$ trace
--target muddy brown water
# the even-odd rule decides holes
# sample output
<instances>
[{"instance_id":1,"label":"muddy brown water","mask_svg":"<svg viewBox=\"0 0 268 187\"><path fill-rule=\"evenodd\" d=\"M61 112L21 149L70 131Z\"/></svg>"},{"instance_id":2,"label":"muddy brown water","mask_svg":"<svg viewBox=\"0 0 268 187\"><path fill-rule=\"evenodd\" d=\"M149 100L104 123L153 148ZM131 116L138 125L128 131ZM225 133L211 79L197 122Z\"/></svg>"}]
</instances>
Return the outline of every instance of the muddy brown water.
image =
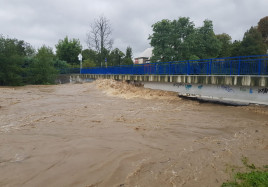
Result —
<instances>
[{"instance_id":1,"label":"muddy brown water","mask_svg":"<svg viewBox=\"0 0 268 187\"><path fill-rule=\"evenodd\" d=\"M124 83L102 80L93 83L44 86L0 87L0 186L131 186L144 187L151 186L155 187L170 186L219 186L230 177L231 168L242 168L241 157L247 157L250 162L260 167L268 164L268 117L266 108L252 107L238 107L224 106L180 99L173 93L133 87Z\"/></svg>"}]
</instances>

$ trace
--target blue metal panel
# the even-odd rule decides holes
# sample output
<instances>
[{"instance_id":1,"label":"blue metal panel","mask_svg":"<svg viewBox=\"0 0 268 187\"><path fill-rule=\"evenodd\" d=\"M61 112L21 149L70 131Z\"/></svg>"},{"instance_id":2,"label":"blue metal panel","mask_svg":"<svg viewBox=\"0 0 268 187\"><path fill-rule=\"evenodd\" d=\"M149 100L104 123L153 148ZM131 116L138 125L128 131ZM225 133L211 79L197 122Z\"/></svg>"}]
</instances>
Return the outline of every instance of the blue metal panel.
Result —
<instances>
[{"instance_id":1,"label":"blue metal panel","mask_svg":"<svg viewBox=\"0 0 268 187\"><path fill-rule=\"evenodd\" d=\"M268 75L268 55L260 55L256 56L246 56L236 57L218 58L210 59L192 60L184 61L164 62L150 63L144 64L126 65L106 67L84 68L81 70L81 74L120 74L143 75L186 75L184 74L191 75ZM78 67L73 69L63 69L59 70L61 74L72 73L79 73L80 69Z\"/></svg>"}]
</instances>

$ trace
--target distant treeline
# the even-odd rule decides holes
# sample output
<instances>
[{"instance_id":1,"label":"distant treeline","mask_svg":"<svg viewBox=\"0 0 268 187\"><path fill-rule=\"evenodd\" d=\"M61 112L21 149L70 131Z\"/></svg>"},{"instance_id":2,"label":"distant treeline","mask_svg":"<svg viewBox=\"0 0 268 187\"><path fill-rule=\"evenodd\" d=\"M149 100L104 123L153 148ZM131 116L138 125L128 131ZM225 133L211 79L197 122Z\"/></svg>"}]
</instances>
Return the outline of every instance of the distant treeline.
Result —
<instances>
[{"instance_id":1,"label":"distant treeline","mask_svg":"<svg viewBox=\"0 0 268 187\"><path fill-rule=\"evenodd\" d=\"M1 35L0 36L0 85L5 86L11 85L40 84L54 84L58 73L67 71L72 68L80 68L80 63L77 56L82 52L83 58L83 67L107 66L127 64L132 64L132 49L128 47L125 54L117 48L111 51L103 49L101 54L91 49L86 49L82 51L82 47L78 39L69 39L66 37L62 40L60 40L56 46L56 54L54 53L52 47L44 46L36 50L29 44L22 40L7 38Z\"/></svg>"},{"instance_id":2,"label":"distant treeline","mask_svg":"<svg viewBox=\"0 0 268 187\"><path fill-rule=\"evenodd\" d=\"M7 38L0 36L0 85L14 85L37 84L53 84L58 73L57 68L64 68L68 66L66 62L61 60L54 55L52 48L43 46L36 51L31 45L27 43L22 40Z\"/></svg>"}]
</instances>

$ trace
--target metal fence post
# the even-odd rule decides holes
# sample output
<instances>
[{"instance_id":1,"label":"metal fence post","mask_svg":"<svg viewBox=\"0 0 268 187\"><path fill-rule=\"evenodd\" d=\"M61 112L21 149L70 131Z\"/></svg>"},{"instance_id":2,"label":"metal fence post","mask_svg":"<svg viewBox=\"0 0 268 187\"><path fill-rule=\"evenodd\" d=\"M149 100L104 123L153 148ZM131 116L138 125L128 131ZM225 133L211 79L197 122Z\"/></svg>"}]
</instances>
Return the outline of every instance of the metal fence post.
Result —
<instances>
[{"instance_id":1,"label":"metal fence post","mask_svg":"<svg viewBox=\"0 0 268 187\"><path fill-rule=\"evenodd\" d=\"M232 75L232 59L230 62L230 75Z\"/></svg>"},{"instance_id":2,"label":"metal fence post","mask_svg":"<svg viewBox=\"0 0 268 187\"><path fill-rule=\"evenodd\" d=\"M190 75L190 63L188 59L187 64L187 75Z\"/></svg>"},{"instance_id":3,"label":"metal fence post","mask_svg":"<svg viewBox=\"0 0 268 187\"><path fill-rule=\"evenodd\" d=\"M213 74L212 73L212 59L210 59L209 64L209 75Z\"/></svg>"},{"instance_id":4,"label":"metal fence post","mask_svg":"<svg viewBox=\"0 0 268 187\"><path fill-rule=\"evenodd\" d=\"M239 55L239 59L238 70L238 77L240 75L241 65L241 57Z\"/></svg>"},{"instance_id":5,"label":"metal fence post","mask_svg":"<svg viewBox=\"0 0 268 187\"><path fill-rule=\"evenodd\" d=\"M261 59L259 59L258 68L258 75L261 75Z\"/></svg>"},{"instance_id":6,"label":"metal fence post","mask_svg":"<svg viewBox=\"0 0 268 187\"><path fill-rule=\"evenodd\" d=\"M210 63L209 61L207 64L207 75L209 75Z\"/></svg>"}]
</instances>

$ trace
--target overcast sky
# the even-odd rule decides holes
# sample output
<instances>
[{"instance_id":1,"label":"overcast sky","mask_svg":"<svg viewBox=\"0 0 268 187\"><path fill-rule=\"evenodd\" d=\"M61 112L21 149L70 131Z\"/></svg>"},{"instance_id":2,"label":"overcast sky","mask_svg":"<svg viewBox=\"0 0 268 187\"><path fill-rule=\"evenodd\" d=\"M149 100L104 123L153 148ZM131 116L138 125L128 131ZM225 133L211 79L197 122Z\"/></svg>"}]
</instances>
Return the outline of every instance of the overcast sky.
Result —
<instances>
[{"instance_id":1,"label":"overcast sky","mask_svg":"<svg viewBox=\"0 0 268 187\"><path fill-rule=\"evenodd\" d=\"M172 20L181 17L190 17L197 27L201 26L204 20L208 19L213 21L215 34L225 33L230 34L233 40L242 40L244 32L251 27L256 25L260 19L268 15L268 0L158 0L160 1L152 0L0 0L0 33L11 38L15 38L26 41L36 48L41 47L43 44L54 48L58 41L66 36L73 38L79 39L84 48L86 48L86 34L89 29L89 25L97 18L102 15L109 19L113 30L112 36L114 39L114 46L125 52L127 45L133 48L134 57L150 46L148 37L152 32L151 25L163 19L168 19Z\"/></svg>"}]
</instances>

